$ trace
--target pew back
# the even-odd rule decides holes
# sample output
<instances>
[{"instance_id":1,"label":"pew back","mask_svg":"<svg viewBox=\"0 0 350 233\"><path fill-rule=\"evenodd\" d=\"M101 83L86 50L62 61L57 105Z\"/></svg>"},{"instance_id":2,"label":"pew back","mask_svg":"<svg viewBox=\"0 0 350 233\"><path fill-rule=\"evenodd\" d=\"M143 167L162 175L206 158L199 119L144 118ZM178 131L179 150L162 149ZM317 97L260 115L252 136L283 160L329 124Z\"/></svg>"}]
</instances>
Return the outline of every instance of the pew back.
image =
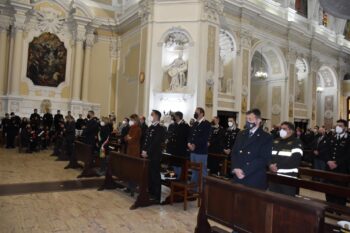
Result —
<instances>
[{"instance_id":1,"label":"pew back","mask_svg":"<svg viewBox=\"0 0 350 233\"><path fill-rule=\"evenodd\" d=\"M203 203L199 214L205 214L208 218L233 229L238 232L257 232L261 233L284 232L292 233L309 232L323 232L323 226L325 205L318 203L289 197L282 195L258 190L250 188L237 184L211 177L206 177ZM197 225L196 232L211 232L200 228L209 224L200 221L204 219L199 217Z\"/></svg>"}]
</instances>

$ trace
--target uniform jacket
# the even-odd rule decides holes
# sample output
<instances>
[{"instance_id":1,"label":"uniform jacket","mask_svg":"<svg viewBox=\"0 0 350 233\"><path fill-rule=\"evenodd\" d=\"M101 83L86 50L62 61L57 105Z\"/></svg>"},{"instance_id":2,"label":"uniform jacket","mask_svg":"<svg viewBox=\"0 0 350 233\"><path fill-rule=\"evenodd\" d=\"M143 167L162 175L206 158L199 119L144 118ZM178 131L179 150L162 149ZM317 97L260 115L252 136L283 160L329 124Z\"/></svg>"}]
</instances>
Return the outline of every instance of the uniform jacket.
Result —
<instances>
[{"instance_id":1,"label":"uniform jacket","mask_svg":"<svg viewBox=\"0 0 350 233\"><path fill-rule=\"evenodd\" d=\"M207 154L208 152L208 140L210 135L211 129L211 125L208 121L204 119L203 121L199 123L198 121L193 124L188 142L195 145L195 150L190 152L200 154Z\"/></svg>"},{"instance_id":2,"label":"uniform jacket","mask_svg":"<svg viewBox=\"0 0 350 233\"><path fill-rule=\"evenodd\" d=\"M241 180L234 176L234 181L245 185L251 187L261 189L266 189L267 185L266 180L266 168L271 158L272 146L272 138L270 134L264 132L262 128L258 128L254 134L250 138L248 130L241 131L238 135L232 150L231 155L231 165L232 169L239 168L243 170L245 177Z\"/></svg>"},{"instance_id":3,"label":"uniform jacket","mask_svg":"<svg viewBox=\"0 0 350 233\"><path fill-rule=\"evenodd\" d=\"M293 136L289 136L291 137L285 139L279 138L274 140L272 147L272 153L271 164L277 164L278 169L277 173L287 174L290 175L297 176L300 163L301 159L303 155L302 145L301 140Z\"/></svg>"},{"instance_id":4,"label":"uniform jacket","mask_svg":"<svg viewBox=\"0 0 350 233\"><path fill-rule=\"evenodd\" d=\"M165 136L165 128L158 123L159 124L149 126L149 127L146 133L145 144L144 142L143 150L146 151L148 156L149 160L154 161L160 161L162 153L162 143L164 142Z\"/></svg>"}]
</instances>

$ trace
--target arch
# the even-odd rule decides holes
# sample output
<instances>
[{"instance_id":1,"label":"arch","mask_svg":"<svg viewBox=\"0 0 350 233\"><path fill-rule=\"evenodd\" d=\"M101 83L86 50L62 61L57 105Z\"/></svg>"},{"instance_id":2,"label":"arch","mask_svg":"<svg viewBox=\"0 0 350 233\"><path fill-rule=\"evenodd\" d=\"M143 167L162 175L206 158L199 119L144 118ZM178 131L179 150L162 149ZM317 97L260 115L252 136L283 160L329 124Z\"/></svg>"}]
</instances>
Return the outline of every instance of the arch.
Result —
<instances>
[{"instance_id":1,"label":"arch","mask_svg":"<svg viewBox=\"0 0 350 233\"><path fill-rule=\"evenodd\" d=\"M337 74L333 68L327 65L322 65L317 73L317 84L316 88L317 96L317 110L316 117L318 125L324 125L328 128L333 127L337 119L338 115L338 95L337 88L338 90Z\"/></svg>"},{"instance_id":2,"label":"arch","mask_svg":"<svg viewBox=\"0 0 350 233\"><path fill-rule=\"evenodd\" d=\"M237 45L235 39L231 33L227 30L223 29L221 29L219 35L219 41L220 53L220 57L224 62L225 63L229 62L229 58L234 58L236 54L237 49Z\"/></svg>"},{"instance_id":3,"label":"arch","mask_svg":"<svg viewBox=\"0 0 350 233\"><path fill-rule=\"evenodd\" d=\"M188 45L191 47L193 47L194 44L193 39L190 33L185 29L179 26L180 27L173 27L169 29L164 33L163 34L160 39L158 43L158 46L163 46L167 39L169 35L178 33L184 35L188 40Z\"/></svg>"},{"instance_id":4,"label":"arch","mask_svg":"<svg viewBox=\"0 0 350 233\"><path fill-rule=\"evenodd\" d=\"M275 46L270 42L262 41L258 41L260 42L255 43L252 48L251 50L250 57L253 58L254 54L257 50L260 54L262 51L262 54L264 58L267 62L271 72L271 76L281 76L285 79L287 77L286 73L287 69L287 64L283 53L279 47ZM272 64L273 61L278 61L278 68L276 64Z\"/></svg>"}]
</instances>

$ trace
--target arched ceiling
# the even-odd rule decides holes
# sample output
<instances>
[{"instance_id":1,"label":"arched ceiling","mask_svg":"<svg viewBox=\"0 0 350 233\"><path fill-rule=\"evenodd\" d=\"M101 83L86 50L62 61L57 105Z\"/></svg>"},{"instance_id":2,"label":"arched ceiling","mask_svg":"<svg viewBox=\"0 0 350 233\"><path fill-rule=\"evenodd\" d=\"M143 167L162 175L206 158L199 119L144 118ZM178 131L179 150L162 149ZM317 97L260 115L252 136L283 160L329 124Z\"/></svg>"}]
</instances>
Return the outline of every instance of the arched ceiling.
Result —
<instances>
[{"instance_id":1,"label":"arched ceiling","mask_svg":"<svg viewBox=\"0 0 350 233\"><path fill-rule=\"evenodd\" d=\"M318 72L317 79L317 85L318 87L329 88L336 88L337 86L337 80L335 75L333 71L329 67L325 66L322 66Z\"/></svg>"}]
</instances>

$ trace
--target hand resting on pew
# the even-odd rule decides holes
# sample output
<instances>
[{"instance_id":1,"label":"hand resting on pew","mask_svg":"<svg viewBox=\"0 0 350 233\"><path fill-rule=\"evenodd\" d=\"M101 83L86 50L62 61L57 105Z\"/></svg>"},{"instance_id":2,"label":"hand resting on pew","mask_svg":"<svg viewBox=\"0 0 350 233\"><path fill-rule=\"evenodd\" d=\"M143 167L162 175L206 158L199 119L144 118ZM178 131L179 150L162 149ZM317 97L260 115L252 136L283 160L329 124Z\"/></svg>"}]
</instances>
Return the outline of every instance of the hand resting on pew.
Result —
<instances>
[{"instance_id":1,"label":"hand resting on pew","mask_svg":"<svg viewBox=\"0 0 350 233\"><path fill-rule=\"evenodd\" d=\"M337 166L336 161L328 161L327 164L332 171L334 169L337 168Z\"/></svg>"},{"instance_id":2,"label":"hand resting on pew","mask_svg":"<svg viewBox=\"0 0 350 233\"><path fill-rule=\"evenodd\" d=\"M272 163L269 167L270 171L276 173L277 173L278 170L277 165L275 162L273 165Z\"/></svg>"},{"instance_id":3,"label":"hand resting on pew","mask_svg":"<svg viewBox=\"0 0 350 233\"><path fill-rule=\"evenodd\" d=\"M245 175L242 169L236 168L237 169L233 169L233 174L235 174L236 175L238 179L242 179L246 176Z\"/></svg>"},{"instance_id":4,"label":"hand resting on pew","mask_svg":"<svg viewBox=\"0 0 350 233\"><path fill-rule=\"evenodd\" d=\"M147 158L148 156L146 151L142 151L141 155L143 158Z\"/></svg>"}]
</instances>

